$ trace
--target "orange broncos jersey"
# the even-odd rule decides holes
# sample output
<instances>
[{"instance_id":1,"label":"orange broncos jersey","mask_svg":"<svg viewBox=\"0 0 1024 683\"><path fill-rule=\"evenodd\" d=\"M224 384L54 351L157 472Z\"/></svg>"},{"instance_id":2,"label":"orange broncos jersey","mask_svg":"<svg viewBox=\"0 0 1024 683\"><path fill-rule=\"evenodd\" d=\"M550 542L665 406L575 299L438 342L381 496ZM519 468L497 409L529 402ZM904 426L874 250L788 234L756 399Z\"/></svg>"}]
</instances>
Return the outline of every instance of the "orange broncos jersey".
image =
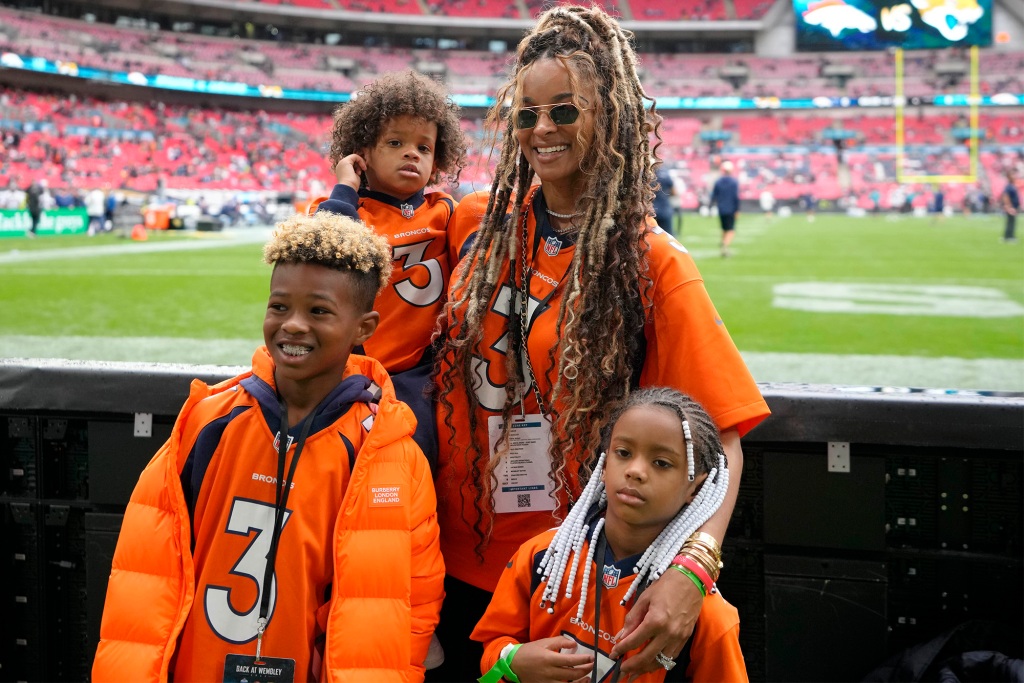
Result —
<instances>
[{"instance_id":1,"label":"orange broncos jersey","mask_svg":"<svg viewBox=\"0 0 1024 683\"><path fill-rule=\"evenodd\" d=\"M264 580L269 526L274 517L278 455L274 443L279 424L273 362L265 346L253 355L252 370L212 386L195 379L169 438L141 474L127 507L113 559L92 675L92 681L224 681L225 653L254 655L259 592L273 598L263 655L295 659L295 680L422 682L428 649L441 607L444 569L439 547L434 488L427 463L411 438L415 421L408 407L396 399L392 382L377 360L350 354L342 380L318 406L311 419L289 430L294 437L309 427L286 505L279 557L272 581ZM293 462L299 445L286 443Z\"/></svg>"},{"instance_id":2,"label":"orange broncos jersey","mask_svg":"<svg viewBox=\"0 0 1024 683\"><path fill-rule=\"evenodd\" d=\"M383 193L366 191L358 195L350 187L338 184L329 198L312 202L310 212L321 209L357 218L388 240L392 248L394 270L389 284L377 297L374 309L380 313L380 321L376 332L364 345L361 353L379 360L388 372L393 375L418 365L430 343L435 324L445 301L450 273L454 263L450 261L447 230L456 205L450 195L442 192L419 193L403 202ZM353 208L358 204L357 215L353 215Z\"/></svg>"},{"instance_id":3,"label":"orange broncos jersey","mask_svg":"<svg viewBox=\"0 0 1024 683\"><path fill-rule=\"evenodd\" d=\"M769 410L706 291L701 276L686 249L670 235L655 227L647 237L650 246L648 275L652 280L652 309L644 331L646 347L640 386L672 386L699 401L722 430L737 428L741 437L769 414ZM487 417L500 414L504 402L505 364L510 318L510 289L504 284L497 288L484 321L484 336L479 348L476 370L481 381L475 389L479 403L476 435L469 434L468 404L455 392L449 398L453 405L449 415L438 402L437 417L439 452L438 493L443 552L450 576L492 592L506 562L524 541L558 523L549 511L495 514L492 537L481 562L473 551L478 542L472 526L481 515L475 506L470 473L460 445L474 438L481 444L488 444ZM571 262L574 248L570 237L554 233L545 216L542 193L535 192L527 221L528 245L538 244L529 263L530 322L527 347L540 392L547 398L551 392L549 350L558 346L560 335L555 327L563 288L560 284ZM457 208L450 236L453 252L465 251L486 206L487 194L478 192L463 199ZM539 412L532 390L523 398L527 413ZM497 280L507 283L508 263ZM464 261L460 267L476 267ZM537 215L544 217L538 228Z\"/></svg>"},{"instance_id":4,"label":"orange broncos jersey","mask_svg":"<svg viewBox=\"0 0 1024 683\"><path fill-rule=\"evenodd\" d=\"M634 570L641 556L628 557L616 562L608 549L603 562L596 557L592 563L588 593L582 621L577 618L584 569L581 565L576 575L571 598L566 599L561 590L552 615L540 603L544 588L537 570L556 530L550 530L526 542L506 566L489 605L471 637L485 645L480 669L485 673L493 667L505 645L564 635L576 641L579 653L595 653L595 639L600 641L596 654L600 683L610 680L613 662L609 655L632 604L624 606L620 603L636 576ZM739 640L739 618L737 610L717 592L704 599L690 642L677 659L678 666L669 674L662 668L634 679L638 683L659 683L668 680L741 683L748 680ZM600 620L595 629L595 587L602 582ZM587 557L589 542L581 550L581 557Z\"/></svg>"},{"instance_id":5,"label":"orange broncos jersey","mask_svg":"<svg viewBox=\"0 0 1024 683\"><path fill-rule=\"evenodd\" d=\"M240 382L245 391L224 392L207 398L194 410L182 436L182 449L190 451L180 479L193 517L196 598L181 635L173 676L176 681L222 680L226 654L254 654L257 618L264 584L264 569L273 531L278 460L276 437L279 423L278 406L271 375L254 375ZM373 417L368 377L349 374L309 419L313 420L290 489L270 595L269 621L263 641L264 656L295 658L297 681L320 675L319 660L309 648L325 635L316 617L327 604L334 571L331 552L324 548L333 536L355 456L359 451ZM296 450L294 443L287 453L286 466L290 466ZM298 439L300 426L290 426L291 437Z\"/></svg>"}]
</instances>

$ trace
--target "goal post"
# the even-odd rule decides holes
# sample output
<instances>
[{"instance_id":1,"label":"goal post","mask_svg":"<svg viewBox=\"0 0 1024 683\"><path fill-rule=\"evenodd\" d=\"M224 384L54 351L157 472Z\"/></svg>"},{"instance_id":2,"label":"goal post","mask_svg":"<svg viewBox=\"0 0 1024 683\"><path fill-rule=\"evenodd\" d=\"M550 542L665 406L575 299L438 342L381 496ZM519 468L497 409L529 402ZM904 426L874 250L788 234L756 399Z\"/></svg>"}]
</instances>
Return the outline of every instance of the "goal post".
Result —
<instances>
[{"instance_id":1,"label":"goal post","mask_svg":"<svg viewBox=\"0 0 1024 683\"><path fill-rule=\"evenodd\" d=\"M979 159L979 61L978 46L970 46L970 94L968 98L970 135L968 139L969 153L969 173L958 175L913 175L905 173L906 161L905 127L904 123L906 100L904 92L904 52L902 48L895 48L895 97L896 167L897 181L901 183L974 183L978 181Z\"/></svg>"}]
</instances>

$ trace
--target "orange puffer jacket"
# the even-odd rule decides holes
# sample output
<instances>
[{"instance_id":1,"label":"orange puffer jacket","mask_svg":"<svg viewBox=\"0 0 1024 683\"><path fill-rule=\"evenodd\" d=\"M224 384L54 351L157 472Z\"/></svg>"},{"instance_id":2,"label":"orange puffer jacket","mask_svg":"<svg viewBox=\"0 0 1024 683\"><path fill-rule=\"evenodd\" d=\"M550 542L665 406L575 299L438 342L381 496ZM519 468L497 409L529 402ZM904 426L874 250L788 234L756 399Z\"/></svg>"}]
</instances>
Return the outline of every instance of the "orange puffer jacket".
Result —
<instances>
[{"instance_id":1,"label":"orange puffer jacket","mask_svg":"<svg viewBox=\"0 0 1024 683\"><path fill-rule=\"evenodd\" d=\"M444 567L439 548L435 493L428 464L410 437L416 423L408 407L396 400L390 378L376 360L352 354L345 370L369 376L382 390L378 413L357 457L337 519L333 538L335 575L327 620L323 678L330 681L400 682L423 681L426 654L442 603ZM170 437L144 470L128 504L113 561L92 677L92 681L167 681L178 638L195 599L195 577L191 551L190 519L179 476L188 454L179 448L187 414L203 399L224 391L237 391L240 382L254 373L249 372L211 387L196 379ZM370 483L380 471L401 472L403 489L412 493L400 528L382 527L370 510ZM263 348L254 357L254 368L260 360L270 361Z\"/></svg>"}]
</instances>

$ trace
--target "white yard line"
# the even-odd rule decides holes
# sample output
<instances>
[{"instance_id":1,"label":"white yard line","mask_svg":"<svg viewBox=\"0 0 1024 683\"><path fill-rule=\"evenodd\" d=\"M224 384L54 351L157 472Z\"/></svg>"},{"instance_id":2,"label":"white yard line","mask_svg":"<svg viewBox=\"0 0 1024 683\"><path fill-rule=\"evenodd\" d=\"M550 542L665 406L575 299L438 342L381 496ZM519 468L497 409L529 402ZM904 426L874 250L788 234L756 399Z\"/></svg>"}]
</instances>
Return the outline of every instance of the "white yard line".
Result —
<instances>
[{"instance_id":1,"label":"white yard line","mask_svg":"<svg viewBox=\"0 0 1024 683\"><path fill-rule=\"evenodd\" d=\"M271 231L268 227L229 230L213 233L204 233L204 238L185 239L163 242L128 242L121 244L30 250L26 251L14 250L0 254L0 265L55 260L63 260L116 255L199 250L232 246L240 244L263 243L269 238Z\"/></svg>"},{"instance_id":2,"label":"white yard line","mask_svg":"<svg viewBox=\"0 0 1024 683\"><path fill-rule=\"evenodd\" d=\"M747 353L743 356L757 381L839 385L963 389L1024 392L1024 360L998 359L929 358L912 356L773 353ZM210 340L190 338L132 337L61 337L0 335L0 358L60 358L74 360L98 360L245 366L249 364L253 350L261 343L260 337Z\"/></svg>"},{"instance_id":3,"label":"white yard line","mask_svg":"<svg viewBox=\"0 0 1024 683\"><path fill-rule=\"evenodd\" d=\"M773 353L743 352L743 356L756 380L760 382L795 382L817 384L963 389L1024 392L1024 360L1002 359L968 359L947 357L931 358L910 356Z\"/></svg>"},{"instance_id":4,"label":"white yard line","mask_svg":"<svg viewBox=\"0 0 1024 683\"><path fill-rule=\"evenodd\" d=\"M262 339L255 335L252 339L212 339L145 337L89 337L85 336L53 337L21 335L0 335L0 358L57 358L73 360L93 360L224 365L249 365L255 348L262 343Z\"/></svg>"}]
</instances>

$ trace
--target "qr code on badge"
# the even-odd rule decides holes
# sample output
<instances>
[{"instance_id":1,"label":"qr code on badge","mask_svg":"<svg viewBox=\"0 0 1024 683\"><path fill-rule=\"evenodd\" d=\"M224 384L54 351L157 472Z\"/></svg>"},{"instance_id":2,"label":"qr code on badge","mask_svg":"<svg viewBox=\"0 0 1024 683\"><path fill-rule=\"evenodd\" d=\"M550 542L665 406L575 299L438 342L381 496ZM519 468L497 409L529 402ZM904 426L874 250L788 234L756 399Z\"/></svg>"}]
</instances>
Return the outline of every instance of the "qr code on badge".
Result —
<instances>
[{"instance_id":1,"label":"qr code on badge","mask_svg":"<svg viewBox=\"0 0 1024 683\"><path fill-rule=\"evenodd\" d=\"M520 508L529 508L531 504L531 494L517 494L517 506Z\"/></svg>"}]
</instances>

